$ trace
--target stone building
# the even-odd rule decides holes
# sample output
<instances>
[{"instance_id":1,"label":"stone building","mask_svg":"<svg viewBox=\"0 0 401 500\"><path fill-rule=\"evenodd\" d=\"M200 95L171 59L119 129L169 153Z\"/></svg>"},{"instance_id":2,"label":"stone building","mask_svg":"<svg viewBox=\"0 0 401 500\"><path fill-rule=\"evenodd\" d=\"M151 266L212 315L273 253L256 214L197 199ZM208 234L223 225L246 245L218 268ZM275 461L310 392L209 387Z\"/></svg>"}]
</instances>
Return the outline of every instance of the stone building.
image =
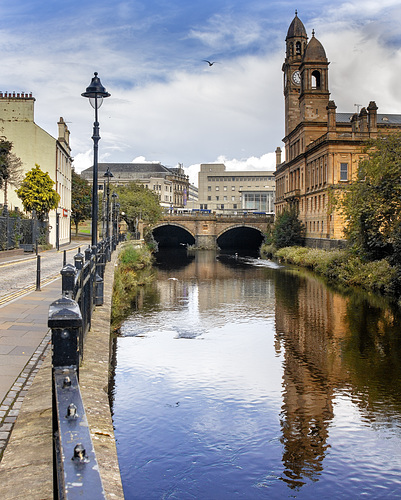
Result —
<instances>
[{"instance_id":1,"label":"stone building","mask_svg":"<svg viewBox=\"0 0 401 500\"><path fill-rule=\"evenodd\" d=\"M273 213L274 209L275 191L274 172L270 171L226 171L225 164L201 164L198 176L198 200L200 209L206 209L222 213L227 213L241 211L247 211Z\"/></svg>"},{"instance_id":2,"label":"stone building","mask_svg":"<svg viewBox=\"0 0 401 500\"><path fill-rule=\"evenodd\" d=\"M34 122L34 107L35 99L32 94L20 93L0 93L0 135L13 143L12 153L21 159L24 173L28 172L38 164L43 172L47 172L54 183L54 188L60 196L59 206L57 210L52 210L49 214L49 243L56 247L57 232L59 239L58 243L61 245L70 242L71 189L71 165L72 161L69 140L70 133L66 124L61 117L58 123L58 139L53 137ZM14 187L9 186L7 193L8 197L8 208L13 209L17 207L22 210L22 202L16 195Z\"/></svg>"},{"instance_id":3,"label":"stone building","mask_svg":"<svg viewBox=\"0 0 401 500\"><path fill-rule=\"evenodd\" d=\"M330 99L329 84L329 63L324 48L312 31L312 37L309 42L305 27L296 14L288 30L286 41L286 56L282 68L284 75L285 123L285 161L281 162L280 150L277 151L276 182L276 214L280 213L291 205L298 210L300 218L306 227L307 244L328 248L336 245L338 241L344 238L343 231L344 224L341 215L329 208L329 190L347 184L356 174L358 164L362 156L362 149L368 139L376 138L378 134L387 134L401 129L401 114L378 114L376 103L372 101L358 112L338 113L336 103Z\"/></svg>"},{"instance_id":4,"label":"stone building","mask_svg":"<svg viewBox=\"0 0 401 500\"><path fill-rule=\"evenodd\" d=\"M165 208L182 208L186 206L189 192L189 179L181 165L174 168L169 168L159 163L98 163L98 170L99 192L104 189L106 178L104 175L108 167L113 176L109 180L111 190L113 185L123 185L132 182L141 183L147 188L155 192L159 197L161 206ZM90 183L92 183L93 167L89 167L79 174Z\"/></svg>"}]
</instances>

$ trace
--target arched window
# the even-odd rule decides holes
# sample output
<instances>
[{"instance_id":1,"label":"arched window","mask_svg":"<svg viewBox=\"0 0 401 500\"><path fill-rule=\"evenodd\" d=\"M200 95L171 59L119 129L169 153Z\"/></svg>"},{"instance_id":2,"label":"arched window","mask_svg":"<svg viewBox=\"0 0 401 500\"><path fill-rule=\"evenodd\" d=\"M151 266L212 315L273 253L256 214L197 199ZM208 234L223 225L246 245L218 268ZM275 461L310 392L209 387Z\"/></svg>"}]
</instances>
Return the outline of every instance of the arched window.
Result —
<instances>
[{"instance_id":1,"label":"arched window","mask_svg":"<svg viewBox=\"0 0 401 500\"><path fill-rule=\"evenodd\" d=\"M312 89L320 89L321 85L321 76L319 71L315 70L312 74Z\"/></svg>"},{"instance_id":2,"label":"arched window","mask_svg":"<svg viewBox=\"0 0 401 500\"><path fill-rule=\"evenodd\" d=\"M296 55L300 55L301 53L301 42L297 41L299 42L296 42Z\"/></svg>"}]
</instances>

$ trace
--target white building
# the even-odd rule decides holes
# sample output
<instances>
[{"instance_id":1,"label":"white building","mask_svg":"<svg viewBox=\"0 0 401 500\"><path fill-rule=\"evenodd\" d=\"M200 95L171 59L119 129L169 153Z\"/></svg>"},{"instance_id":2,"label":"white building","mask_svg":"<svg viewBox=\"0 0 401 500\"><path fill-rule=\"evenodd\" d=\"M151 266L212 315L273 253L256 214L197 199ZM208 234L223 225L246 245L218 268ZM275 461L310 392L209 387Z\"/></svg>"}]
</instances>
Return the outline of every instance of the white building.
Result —
<instances>
[{"instance_id":1,"label":"white building","mask_svg":"<svg viewBox=\"0 0 401 500\"><path fill-rule=\"evenodd\" d=\"M198 176L198 196L199 208L210 210L221 213L244 211L274 213L275 191L275 180L273 171L227 171L224 164L201 164Z\"/></svg>"}]
</instances>

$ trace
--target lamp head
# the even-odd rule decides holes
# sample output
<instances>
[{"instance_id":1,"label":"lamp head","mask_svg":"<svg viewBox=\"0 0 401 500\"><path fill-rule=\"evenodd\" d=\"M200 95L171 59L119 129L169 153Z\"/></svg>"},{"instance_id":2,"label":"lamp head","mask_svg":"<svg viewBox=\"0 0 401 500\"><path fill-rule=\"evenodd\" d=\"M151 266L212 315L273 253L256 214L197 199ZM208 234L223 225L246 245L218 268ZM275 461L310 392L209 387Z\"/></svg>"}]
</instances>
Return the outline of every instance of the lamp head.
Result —
<instances>
[{"instance_id":1,"label":"lamp head","mask_svg":"<svg viewBox=\"0 0 401 500\"><path fill-rule=\"evenodd\" d=\"M107 167L107 168L106 172L102 175L105 177L109 178L109 179L113 177L114 177L111 171L110 172L110 167Z\"/></svg>"},{"instance_id":2,"label":"lamp head","mask_svg":"<svg viewBox=\"0 0 401 500\"><path fill-rule=\"evenodd\" d=\"M86 89L86 92L82 93L82 96L90 99L90 102L93 108L99 108L103 102L103 98L109 97L111 94L107 92L105 88L101 83L97 72L95 72L90 84Z\"/></svg>"}]
</instances>

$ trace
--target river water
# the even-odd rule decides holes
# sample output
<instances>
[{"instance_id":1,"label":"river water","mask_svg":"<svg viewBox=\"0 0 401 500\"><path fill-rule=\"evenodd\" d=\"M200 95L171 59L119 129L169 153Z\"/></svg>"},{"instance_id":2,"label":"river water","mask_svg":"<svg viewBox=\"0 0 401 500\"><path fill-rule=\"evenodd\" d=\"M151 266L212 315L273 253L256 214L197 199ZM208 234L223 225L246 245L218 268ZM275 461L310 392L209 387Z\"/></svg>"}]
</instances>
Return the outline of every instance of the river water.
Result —
<instances>
[{"instance_id":1,"label":"river water","mask_svg":"<svg viewBox=\"0 0 401 500\"><path fill-rule=\"evenodd\" d=\"M383 300L352 292L342 294L327 287L318 279L302 271L284 267L267 260L204 251L191 255L176 251L172 254L159 252L155 269L157 280L140 291L133 303L132 315L124 322L115 343L115 370L113 376L112 406L117 446L125 496L128 500L177 499L217 500L234 499L314 499L401 498L401 319Z\"/></svg>"}]
</instances>

